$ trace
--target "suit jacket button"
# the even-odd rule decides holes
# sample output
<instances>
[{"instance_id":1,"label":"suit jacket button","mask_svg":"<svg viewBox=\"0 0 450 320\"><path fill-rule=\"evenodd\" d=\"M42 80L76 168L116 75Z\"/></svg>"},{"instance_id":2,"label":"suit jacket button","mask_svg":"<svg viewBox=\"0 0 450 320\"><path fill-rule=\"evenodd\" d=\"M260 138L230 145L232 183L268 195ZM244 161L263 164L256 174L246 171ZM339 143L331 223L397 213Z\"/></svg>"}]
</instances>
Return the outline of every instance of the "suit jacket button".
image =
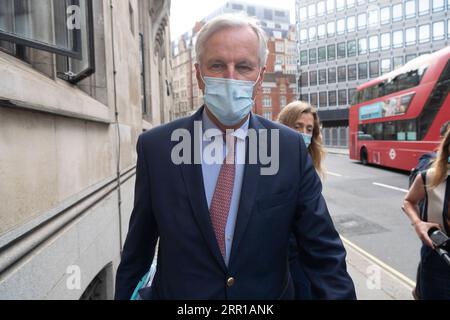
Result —
<instances>
[{"instance_id":1,"label":"suit jacket button","mask_svg":"<svg viewBox=\"0 0 450 320\"><path fill-rule=\"evenodd\" d=\"M229 277L227 280L227 287L232 287L234 285L235 281L236 280L232 277Z\"/></svg>"}]
</instances>

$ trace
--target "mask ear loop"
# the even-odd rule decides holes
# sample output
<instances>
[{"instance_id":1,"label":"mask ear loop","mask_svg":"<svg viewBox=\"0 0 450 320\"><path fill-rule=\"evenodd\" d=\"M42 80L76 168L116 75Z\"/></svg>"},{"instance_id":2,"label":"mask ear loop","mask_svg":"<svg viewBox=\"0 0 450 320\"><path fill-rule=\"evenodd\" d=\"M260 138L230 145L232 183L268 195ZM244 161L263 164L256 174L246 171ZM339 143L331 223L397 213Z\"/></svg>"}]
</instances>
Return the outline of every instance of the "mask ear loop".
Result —
<instances>
[{"instance_id":1,"label":"mask ear loop","mask_svg":"<svg viewBox=\"0 0 450 320\"><path fill-rule=\"evenodd\" d=\"M258 75L258 77L255 82L253 86L253 90L254 90L257 84L261 77L261 68ZM257 97L256 93L255 96L253 100L254 104L256 104L256 95Z\"/></svg>"}]
</instances>

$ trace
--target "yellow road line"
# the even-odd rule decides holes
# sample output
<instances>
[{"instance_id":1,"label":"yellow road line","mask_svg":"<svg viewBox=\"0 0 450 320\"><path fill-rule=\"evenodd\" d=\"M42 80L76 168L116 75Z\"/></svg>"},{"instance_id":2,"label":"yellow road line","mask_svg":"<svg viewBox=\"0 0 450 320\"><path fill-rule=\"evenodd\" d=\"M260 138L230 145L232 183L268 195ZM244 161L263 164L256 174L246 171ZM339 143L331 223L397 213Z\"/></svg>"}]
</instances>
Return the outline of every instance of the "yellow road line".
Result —
<instances>
[{"instance_id":1,"label":"yellow road line","mask_svg":"<svg viewBox=\"0 0 450 320\"><path fill-rule=\"evenodd\" d=\"M368 259L375 264L379 265L382 268L403 283L408 286L412 289L416 286L416 283L412 280L398 271L388 265L369 253L347 239L341 236L342 241L347 245L352 248L363 256Z\"/></svg>"}]
</instances>

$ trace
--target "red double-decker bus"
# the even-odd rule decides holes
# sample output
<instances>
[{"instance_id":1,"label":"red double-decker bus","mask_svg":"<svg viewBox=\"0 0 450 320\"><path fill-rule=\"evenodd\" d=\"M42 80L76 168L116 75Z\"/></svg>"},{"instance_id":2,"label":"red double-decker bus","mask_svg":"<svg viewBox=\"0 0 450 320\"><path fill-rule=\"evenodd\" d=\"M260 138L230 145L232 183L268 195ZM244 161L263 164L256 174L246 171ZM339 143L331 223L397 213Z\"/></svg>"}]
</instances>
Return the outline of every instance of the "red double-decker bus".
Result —
<instances>
[{"instance_id":1,"label":"red double-decker bus","mask_svg":"<svg viewBox=\"0 0 450 320\"><path fill-rule=\"evenodd\" d=\"M450 119L450 99L449 95L450 87L450 46L434 53L420 56L395 70L358 87L349 116L349 151L351 159L360 161L365 164L373 164L405 170L410 170L417 165L418 159L425 153L435 150L438 146L441 126Z\"/></svg>"}]
</instances>

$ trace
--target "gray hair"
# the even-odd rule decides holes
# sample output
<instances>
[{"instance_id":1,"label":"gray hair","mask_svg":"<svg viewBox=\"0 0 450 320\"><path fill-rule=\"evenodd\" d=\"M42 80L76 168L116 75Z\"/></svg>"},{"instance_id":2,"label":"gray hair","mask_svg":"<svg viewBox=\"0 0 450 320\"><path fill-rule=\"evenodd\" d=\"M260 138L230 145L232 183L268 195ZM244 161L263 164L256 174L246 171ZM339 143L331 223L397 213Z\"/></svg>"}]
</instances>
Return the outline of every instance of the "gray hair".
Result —
<instances>
[{"instance_id":1,"label":"gray hair","mask_svg":"<svg viewBox=\"0 0 450 320\"><path fill-rule=\"evenodd\" d=\"M257 23L255 19L239 14L225 14L215 18L204 25L198 34L195 46L197 64L200 60L204 52L206 41L214 34L226 28L231 28L250 27L257 35L259 42L259 53L260 67L264 67L268 56L267 39L265 32Z\"/></svg>"}]
</instances>

